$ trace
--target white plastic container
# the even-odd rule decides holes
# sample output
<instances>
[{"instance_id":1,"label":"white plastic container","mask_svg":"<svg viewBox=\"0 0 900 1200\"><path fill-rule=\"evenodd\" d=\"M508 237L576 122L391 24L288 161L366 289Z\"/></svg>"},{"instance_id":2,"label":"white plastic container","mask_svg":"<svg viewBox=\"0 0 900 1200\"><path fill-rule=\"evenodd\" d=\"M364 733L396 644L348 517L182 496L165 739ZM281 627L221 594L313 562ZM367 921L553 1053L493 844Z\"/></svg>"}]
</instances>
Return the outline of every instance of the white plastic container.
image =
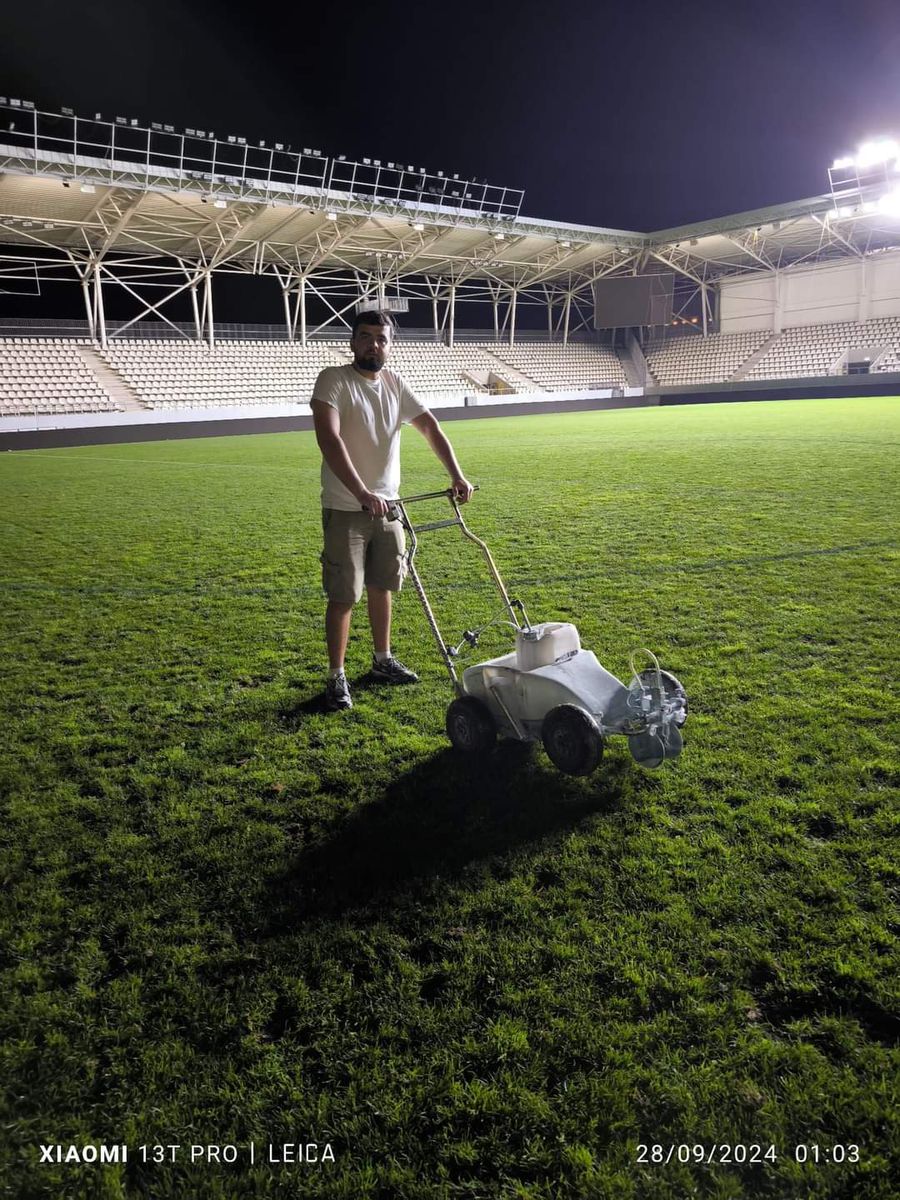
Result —
<instances>
[{"instance_id":1,"label":"white plastic container","mask_svg":"<svg viewBox=\"0 0 900 1200\"><path fill-rule=\"evenodd\" d=\"M517 668L522 671L528 671L554 664L575 654L581 649L579 634L575 626L569 623L550 622L539 625L535 625L527 632L518 632L516 642Z\"/></svg>"}]
</instances>

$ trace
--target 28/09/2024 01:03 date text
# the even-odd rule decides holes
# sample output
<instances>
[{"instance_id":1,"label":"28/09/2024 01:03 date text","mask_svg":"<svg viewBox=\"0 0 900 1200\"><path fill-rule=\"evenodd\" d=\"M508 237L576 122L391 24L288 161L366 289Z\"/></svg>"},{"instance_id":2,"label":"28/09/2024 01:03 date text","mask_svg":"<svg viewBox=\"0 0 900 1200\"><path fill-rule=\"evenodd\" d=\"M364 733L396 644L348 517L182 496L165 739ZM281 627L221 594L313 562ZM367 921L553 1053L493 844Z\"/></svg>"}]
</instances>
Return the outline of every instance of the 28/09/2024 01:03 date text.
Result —
<instances>
[{"instance_id":1,"label":"28/09/2024 01:03 date text","mask_svg":"<svg viewBox=\"0 0 900 1200\"><path fill-rule=\"evenodd\" d=\"M827 1164L860 1163L860 1147L855 1144L833 1144L799 1143L782 1152L774 1144L742 1143L729 1144L669 1143L637 1143L635 1161L641 1164L662 1166L674 1162L681 1164L762 1165L775 1163L781 1156L793 1158L797 1163Z\"/></svg>"}]
</instances>

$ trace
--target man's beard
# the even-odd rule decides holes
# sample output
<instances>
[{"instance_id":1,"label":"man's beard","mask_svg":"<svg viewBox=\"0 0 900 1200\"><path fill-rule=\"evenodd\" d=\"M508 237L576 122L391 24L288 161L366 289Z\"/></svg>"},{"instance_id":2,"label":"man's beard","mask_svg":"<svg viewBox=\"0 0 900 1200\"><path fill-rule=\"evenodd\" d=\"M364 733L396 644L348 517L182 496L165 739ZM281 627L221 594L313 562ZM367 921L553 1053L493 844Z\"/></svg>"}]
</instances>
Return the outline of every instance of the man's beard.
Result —
<instances>
[{"instance_id":1,"label":"man's beard","mask_svg":"<svg viewBox=\"0 0 900 1200\"><path fill-rule=\"evenodd\" d=\"M360 356L355 359L355 365L364 370L378 372L384 367L384 362L378 359L373 356L365 357Z\"/></svg>"}]
</instances>

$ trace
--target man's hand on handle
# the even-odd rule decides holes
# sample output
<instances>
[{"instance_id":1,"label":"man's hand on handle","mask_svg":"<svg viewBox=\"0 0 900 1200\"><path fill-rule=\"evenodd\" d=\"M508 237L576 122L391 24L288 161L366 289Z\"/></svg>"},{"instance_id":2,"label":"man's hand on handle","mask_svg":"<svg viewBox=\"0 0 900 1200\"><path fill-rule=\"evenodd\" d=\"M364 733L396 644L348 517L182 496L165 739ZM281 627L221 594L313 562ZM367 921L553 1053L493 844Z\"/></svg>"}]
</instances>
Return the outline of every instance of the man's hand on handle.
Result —
<instances>
[{"instance_id":1,"label":"man's hand on handle","mask_svg":"<svg viewBox=\"0 0 900 1200\"><path fill-rule=\"evenodd\" d=\"M455 498L458 503L465 503L470 500L474 490L473 486L461 475L453 478L451 484L451 489Z\"/></svg>"},{"instance_id":2,"label":"man's hand on handle","mask_svg":"<svg viewBox=\"0 0 900 1200\"><path fill-rule=\"evenodd\" d=\"M372 492L365 491L358 497L363 509L368 511L372 517L386 517L389 512L389 506L388 502Z\"/></svg>"}]
</instances>

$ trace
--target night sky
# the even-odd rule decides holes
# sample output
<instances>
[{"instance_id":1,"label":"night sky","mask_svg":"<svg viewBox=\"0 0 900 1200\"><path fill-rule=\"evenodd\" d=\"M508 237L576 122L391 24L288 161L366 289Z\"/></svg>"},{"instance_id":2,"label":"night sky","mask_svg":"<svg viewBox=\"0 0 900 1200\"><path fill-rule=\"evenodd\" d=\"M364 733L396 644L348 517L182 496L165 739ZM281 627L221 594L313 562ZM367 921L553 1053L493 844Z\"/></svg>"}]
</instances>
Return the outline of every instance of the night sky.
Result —
<instances>
[{"instance_id":1,"label":"night sky","mask_svg":"<svg viewBox=\"0 0 900 1200\"><path fill-rule=\"evenodd\" d=\"M484 0L431 5L419 2L215 5L209 0L89 0L63 8L57 0L33 0L6 11L0 57L0 89L51 110L65 104L85 115L126 116L259 139L320 148L323 153L401 161L525 189L524 215L644 231L823 193L831 160L873 134L900 132L900 4L895 0L832 0L774 3L636 0L618 7L578 0L554 4Z\"/></svg>"}]
</instances>

